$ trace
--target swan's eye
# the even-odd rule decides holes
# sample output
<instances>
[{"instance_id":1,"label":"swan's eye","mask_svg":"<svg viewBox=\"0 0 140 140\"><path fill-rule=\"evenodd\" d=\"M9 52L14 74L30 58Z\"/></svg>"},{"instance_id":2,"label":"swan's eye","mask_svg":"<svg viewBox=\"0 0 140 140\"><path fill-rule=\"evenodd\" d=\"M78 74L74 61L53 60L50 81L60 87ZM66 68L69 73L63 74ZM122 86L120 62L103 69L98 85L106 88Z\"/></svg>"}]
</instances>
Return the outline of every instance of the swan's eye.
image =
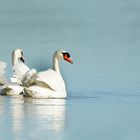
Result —
<instances>
[{"instance_id":1,"label":"swan's eye","mask_svg":"<svg viewBox=\"0 0 140 140\"><path fill-rule=\"evenodd\" d=\"M70 58L70 54L66 52L61 54L63 54L63 56L67 56L67 58Z\"/></svg>"}]
</instances>

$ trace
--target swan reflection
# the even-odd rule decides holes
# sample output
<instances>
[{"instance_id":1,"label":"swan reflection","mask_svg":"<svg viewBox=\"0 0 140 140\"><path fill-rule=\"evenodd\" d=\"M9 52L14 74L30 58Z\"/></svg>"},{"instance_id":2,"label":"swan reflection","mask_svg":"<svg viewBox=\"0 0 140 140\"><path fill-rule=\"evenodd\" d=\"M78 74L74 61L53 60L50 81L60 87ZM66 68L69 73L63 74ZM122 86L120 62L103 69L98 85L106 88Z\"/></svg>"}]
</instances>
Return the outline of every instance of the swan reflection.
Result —
<instances>
[{"instance_id":1,"label":"swan reflection","mask_svg":"<svg viewBox=\"0 0 140 140\"><path fill-rule=\"evenodd\" d=\"M55 134L59 134L64 131L65 125L65 116L66 112L65 105L65 99L39 99L20 98L16 99L12 99L11 102L10 111L11 109L12 129L13 132L17 138L21 135L23 135L24 130L28 130L27 135L33 134L31 133L33 132L40 133L44 130L43 135L46 135L51 133Z\"/></svg>"},{"instance_id":2,"label":"swan reflection","mask_svg":"<svg viewBox=\"0 0 140 140\"><path fill-rule=\"evenodd\" d=\"M66 103L65 99L30 99L28 98L24 100L28 103L28 108L25 108L28 110L26 110L30 115L30 111L32 110L34 115L37 121L41 122L43 123L39 125L42 125L42 127L46 127L47 129L52 130L56 132L59 132L64 129L65 125L65 116L66 112L65 107L65 101ZM31 104L32 102L32 106Z\"/></svg>"},{"instance_id":3,"label":"swan reflection","mask_svg":"<svg viewBox=\"0 0 140 140\"><path fill-rule=\"evenodd\" d=\"M18 97L12 97L10 101L11 101L11 106L10 107L11 113L12 125L13 131L15 134L19 134L17 133L22 132L24 117L23 119L24 115L24 111L23 113L24 108L23 103L23 98L21 97L22 98Z\"/></svg>"}]
</instances>

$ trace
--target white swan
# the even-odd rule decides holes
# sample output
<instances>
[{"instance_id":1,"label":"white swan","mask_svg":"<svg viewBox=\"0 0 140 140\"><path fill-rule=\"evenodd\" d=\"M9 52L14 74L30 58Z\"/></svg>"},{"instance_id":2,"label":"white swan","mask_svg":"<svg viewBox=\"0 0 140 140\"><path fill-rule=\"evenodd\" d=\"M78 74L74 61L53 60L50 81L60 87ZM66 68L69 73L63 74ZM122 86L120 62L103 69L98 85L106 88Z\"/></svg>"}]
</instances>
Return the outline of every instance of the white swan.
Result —
<instances>
[{"instance_id":1,"label":"white swan","mask_svg":"<svg viewBox=\"0 0 140 140\"><path fill-rule=\"evenodd\" d=\"M57 51L56 51L53 57L53 69L49 69L49 70L37 73L37 77L31 82L30 81L31 79L28 78L28 76L22 80L24 87L25 85L24 89L25 93L25 97L42 98L65 98L67 96L66 92L65 83L61 75L59 67L59 63L61 59L63 59L69 62L69 63L73 63L68 52L59 50ZM30 84L26 84L28 83L32 83ZM36 75L35 72L34 75Z\"/></svg>"},{"instance_id":2,"label":"white swan","mask_svg":"<svg viewBox=\"0 0 140 140\"><path fill-rule=\"evenodd\" d=\"M12 54L12 58L13 72L13 76L11 78L11 82L16 83L22 84L20 80L23 75L28 71L30 70L29 67L24 64L25 62L25 61L23 57L23 51L21 49L17 49L15 50L14 50ZM17 71L17 73L14 72Z\"/></svg>"},{"instance_id":3,"label":"white swan","mask_svg":"<svg viewBox=\"0 0 140 140\"><path fill-rule=\"evenodd\" d=\"M13 51L12 56L13 73L13 74L10 80L11 81L6 81L5 74L6 63L5 62L1 62L0 65L1 70L0 75L0 84L1 82L0 90L0 94L3 95L20 95L18 94L23 93L23 86L20 84L22 84L19 78L18 77L19 75L17 75L14 73L15 69L19 71L21 76L22 75L24 75L29 69L26 65L22 64L24 63L23 54L22 50L21 49L17 49ZM20 65L18 68L17 65Z\"/></svg>"}]
</instances>

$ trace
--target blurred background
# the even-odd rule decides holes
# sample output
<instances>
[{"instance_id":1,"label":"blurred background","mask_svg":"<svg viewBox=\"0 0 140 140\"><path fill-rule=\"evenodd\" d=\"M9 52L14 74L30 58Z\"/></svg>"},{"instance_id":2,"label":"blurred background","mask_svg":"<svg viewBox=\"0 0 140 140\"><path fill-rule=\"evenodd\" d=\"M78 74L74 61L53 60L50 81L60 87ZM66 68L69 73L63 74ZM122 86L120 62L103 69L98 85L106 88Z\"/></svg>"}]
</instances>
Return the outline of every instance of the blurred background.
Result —
<instances>
[{"instance_id":1,"label":"blurred background","mask_svg":"<svg viewBox=\"0 0 140 140\"><path fill-rule=\"evenodd\" d=\"M92 92L96 91L103 92L101 91L111 92L109 91L128 93L140 91L140 67L139 63L140 59L140 38L140 0L105 0L58 0L23 0L25 1L17 0L0 0L0 60L8 63L7 71L8 79L12 73L11 68L11 53L13 49L18 48L23 49L25 57L26 63L30 68L35 68L39 71L45 70L52 67L52 57L54 52L58 49L68 50L74 62L73 66L63 61L61 64L61 71L67 85L67 89L70 93L74 93L78 92L86 94L86 92Z\"/></svg>"}]
</instances>

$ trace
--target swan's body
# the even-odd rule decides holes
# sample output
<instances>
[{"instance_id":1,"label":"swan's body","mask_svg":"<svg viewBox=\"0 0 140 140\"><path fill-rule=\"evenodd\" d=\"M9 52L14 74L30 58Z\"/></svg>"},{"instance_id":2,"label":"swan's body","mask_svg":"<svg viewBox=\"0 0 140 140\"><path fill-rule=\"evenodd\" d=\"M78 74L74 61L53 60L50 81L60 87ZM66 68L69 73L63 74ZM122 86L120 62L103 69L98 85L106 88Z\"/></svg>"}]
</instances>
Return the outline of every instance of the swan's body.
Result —
<instances>
[{"instance_id":1,"label":"swan's body","mask_svg":"<svg viewBox=\"0 0 140 140\"><path fill-rule=\"evenodd\" d=\"M36 74L36 77L32 83L32 85L28 85L28 86L24 88L25 94L26 97L41 98L65 98L67 96L66 91L65 83L61 75L59 67L59 61L62 59L64 59L69 62L72 63L72 62L69 57L71 56L67 53L68 52L58 50L54 55L53 64L53 69L45 70L47 71L40 72ZM27 84L29 80L30 82L30 79L25 81ZM24 79L23 81L23 86L24 84Z\"/></svg>"},{"instance_id":2,"label":"swan's body","mask_svg":"<svg viewBox=\"0 0 140 140\"><path fill-rule=\"evenodd\" d=\"M17 84L13 83L9 83L11 82L7 83L4 85L0 86L0 93L1 95L12 96L16 96L24 94L23 93L23 89L25 89L21 86Z\"/></svg>"},{"instance_id":3,"label":"swan's body","mask_svg":"<svg viewBox=\"0 0 140 140\"><path fill-rule=\"evenodd\" d=\"M5 71L7 64L6 63L1 61L0 64L0 86L4 85L6 82Z\"/></svg>"},{"instance_id":4,"label":"swan's body","mask_svg":"<svg viewBox=\"0 0 140 140\"><path fill-rule=\"evenodd\" d=\"M20 79L19 77L26 73L28 69L27 70L27 66L26 69L22 64L24 63L23 54L21 49L17 49L13 51L12 56L13 72L13 74L10 80L11 81L5 81L7 80L3 81L2 79L7 79L3 77L5 77L5 71L6 65L3 69L2 66L1 68L2 64L0 66L1 70L2 68L3 70L2 69L3 73L1 73L0 80L0 82L4 81L3 82L0 87L0 94L3 95L21 95L19 94L23 93L23 89L24 89L22 85L20 84L22 84ZM20 73L16 74L18 73L14 73L14 71L18 71Z\"/></svg>"},{"instance_id":5,"label":"swan's body","mask_svg":"<svg viewBox=\"0 0 140 140\"><path fill-rule=\"evenodd\" d=\"M66 92L64 80L62 79L61 75L54 71L55 70L50 69L49 70L41 72L40 71L37 75L37 78L35 80L35 84L27 88L25 88L25 95L26 97L30 96L28 97L41 98L65 98L66 96Z\"/></svg>"}]
</instances>

